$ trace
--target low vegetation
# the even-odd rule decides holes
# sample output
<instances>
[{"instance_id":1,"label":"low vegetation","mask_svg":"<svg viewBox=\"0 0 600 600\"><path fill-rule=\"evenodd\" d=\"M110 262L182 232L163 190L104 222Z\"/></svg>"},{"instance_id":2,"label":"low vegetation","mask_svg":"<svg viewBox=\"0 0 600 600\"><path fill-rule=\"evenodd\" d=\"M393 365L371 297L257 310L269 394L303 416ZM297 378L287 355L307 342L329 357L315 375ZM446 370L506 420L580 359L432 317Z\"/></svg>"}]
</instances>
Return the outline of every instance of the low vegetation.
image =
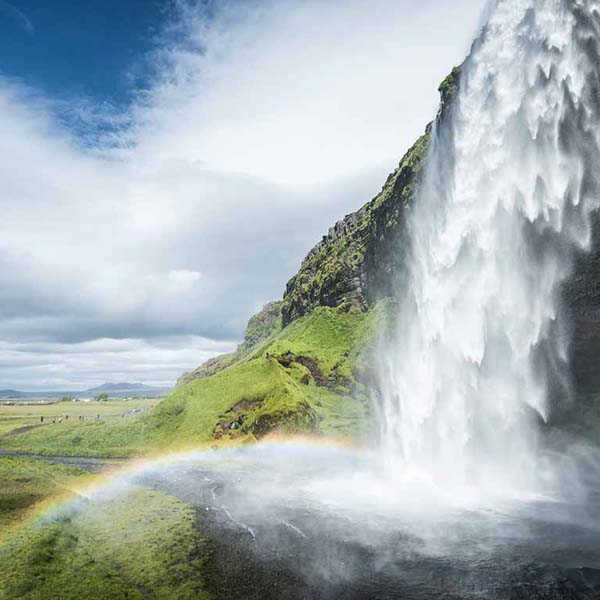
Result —
<instances>
[{"instance_id":1,"label":"low vegetation","mask_svg":"<svg viewBox=\"0 0 600 600\"><path fill-rule=\"evenodd\" d=\"M211 552L210 544L197 530L192 507L165 493L140 488L123 495L83 506L84 510L64 508L61 513L52 513L19 529L0 545L0 599L15 599L45 600L51 598L66 600L86 598L107 599L207 599L212 597L205 589L203 573Z\"/></svg>"},{"instance_id":2,"label":"low vegetation","mask_svg":"<svg viewBox=\"0 0 600 600\"><path fill-rule=\"evenodd\" d=\"M242 360L261 345L267 342L282 330L282 320L281 309L283 301L269 302L260 312L250 318L245 333L243 342L237 348L235 352L219 355L207 361L191 372L183 374L177 382L180 386L195 380L209 377Z\"/></svg>"},{"instance_id":3,"label":"low vegetation","mask_svg":"<svg viewBox=\"0 0 600 600\"><path fill-rule=\"evenodd\" d=\"M88 475L79 469L20 457L0 457L0 539L14 526L24 521L35 508L50 498L63 495L69 492L74 485Z\"/></svg>"}]
</instances>

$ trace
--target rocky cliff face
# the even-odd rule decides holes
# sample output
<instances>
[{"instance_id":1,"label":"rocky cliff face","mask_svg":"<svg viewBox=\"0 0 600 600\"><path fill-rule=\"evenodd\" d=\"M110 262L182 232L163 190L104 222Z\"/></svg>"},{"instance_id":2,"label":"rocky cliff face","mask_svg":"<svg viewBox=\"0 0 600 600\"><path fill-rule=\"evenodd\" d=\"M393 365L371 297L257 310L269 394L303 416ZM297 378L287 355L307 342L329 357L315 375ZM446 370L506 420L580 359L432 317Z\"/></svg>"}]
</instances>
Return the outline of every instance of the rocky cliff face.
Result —
<instances>
[{"instance_id":1,"label":"rocky cliff face","mask_svg":"<svg viewBox=\"0 0 600 600\"><path fill-rule=\"evenodd\" d=\"M600 392L600 215L596 216L591 253L578 256L573 274L563 285L562 293L570 327L570 355L571 373L575 389L578 393L591 394Z\"/></svg>"},{"instance_id":2,"label":"rocky cliff face","mask_svg":"<svg viewBox=\"0 0 600 600\"><path fill-rule=\"evenodd\" d=\"M410 204L427 149L430 133L429 126L427 131L407 153L396 170L389 176L380 194L358 211L347 216L336 224L309 253L302 264L299 273L288 282L284 297L282 312L284 326L308 313L318 306L337 307L344 309L358 307L364 310L375 300L392 294L392 281L403 271L404 257L397 250L402 247L401 240L404 236L405 226L404 214L406 207Z\"/></svg>"},{"instance_id":3,"label":"rocky cliff face","mask_svg":"<svg viewBox=\"0 0 600 600\"><path fill-rule=\"evenodd\" d=\"M401 243L405 236L405 211L412 201L427 152L431 129L430 123L424 134L406 154L395 171L388 178L380 194L356 212L349 215L337 223L309 253L302 264L299 273L288 282L284 296L282 312L284 326L319 306L367 309L375 300L393 295L395 282L401 282L404 270L406 245ZM457 66L440 86L441 104L438 118L443 118L458 90L460 70Z\"/></svg>"}]
</instances>

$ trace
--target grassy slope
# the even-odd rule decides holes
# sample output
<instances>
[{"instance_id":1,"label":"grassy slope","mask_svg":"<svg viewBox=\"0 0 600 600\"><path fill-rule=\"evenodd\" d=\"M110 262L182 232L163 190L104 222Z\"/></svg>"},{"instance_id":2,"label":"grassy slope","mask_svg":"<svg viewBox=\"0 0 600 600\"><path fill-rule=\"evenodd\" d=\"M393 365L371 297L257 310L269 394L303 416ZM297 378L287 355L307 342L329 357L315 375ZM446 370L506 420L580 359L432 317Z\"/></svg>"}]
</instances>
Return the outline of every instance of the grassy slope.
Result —
<instances>
[{"instance_id":1,"label":"grassy slope","mask_svg":"<svg viewBox=\"0 0 600 600\"><path fill-rule=\"evenodd\" d=\"M367 315L360 313L341 314L332 309L320 308L308 317L295 322L268 344L240 363L208 379L194 382L177 390L148 417L158 430L164 429L170 444L213 441L215 426L221 422L241 424L234 430L228 429L223 439L257 438L269 431L280 429L290 432L337 433L354 436L359 435L368 415L368 405L364 388L356 383L355 372L359 357L358 347L364 339L370 320ZM297 361L298 357L312 359L328 385L319 385L308 368ZM251 406L227 412L246 400Z\"/></svg>"},{"instance_id":2,"label":"grassy slope","mask_svg":"<svg viewBox=\"0 0 600 600\"><path fill-rule=\"evenodd\" d=\"M282 330L282 321L281 312L282 300L266 304L260 312L250 318L245 333L244 340L233 353L222 354L210 359L191 372L182 374L177 383L178 386L184 385L198 379L209 377L239 362L254 351L259 345L263 345Z\"/></svg>"},{"instance_id":3,"label":"grassy slope","mask_svg":"<svg viewBox=\"0 0 600 600\"><path fill-rule=\"evenodd\" d=\"M193 511L188 505L162 492L139 489L124 496L91 505L84 510L67 513L55 518L32 523L12 534L0 547L0 599L21 598L35 600L94 598L103 599L207 599L212 596L204 589L203 572L210 553L210 544L196 530Z\"/></svg>"},{"instance_id":4,"label":"grassy slope","mask_svg":"<svg viewBox=\"0 0 600 600\"><path fill-rule=\"evenodd\" d=\"M147 414L125 420L84 425L72 424L41 428L19 435L0 438L0 449L16 450L44 454L94 456L130 456L201 444L220 444L231 440L242 441L259 438L272 431L306 432L353 437L361 435L370 425L370 404L366 388L360 383L358 375L365 363L362 357L374 338L374 324L385 311L380 305L366 313L355 311L345 313L329 308L318 308L310 315L296 321L238 363L210 377L191 382L174 390L168 398Z\"/></svg>"}]
</instances>

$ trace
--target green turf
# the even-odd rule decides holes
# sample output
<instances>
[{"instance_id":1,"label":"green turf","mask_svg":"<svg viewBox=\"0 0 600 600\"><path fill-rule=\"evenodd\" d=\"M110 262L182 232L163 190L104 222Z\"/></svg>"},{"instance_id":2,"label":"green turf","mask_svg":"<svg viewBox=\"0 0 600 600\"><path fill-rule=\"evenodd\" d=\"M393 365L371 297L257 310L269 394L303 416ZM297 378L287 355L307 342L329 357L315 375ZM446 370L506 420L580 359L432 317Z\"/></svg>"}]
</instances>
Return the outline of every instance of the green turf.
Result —
<instances>
[{"instance_id":1,"label":"green turf","mask_svg":"<svg viewBox=\"0 0 600 600\"><path fill-rule=\"evenodd\" d=\"M149 443L144 433L144 424L141 416L125 419L118 419L114 421L82 424L67 424L38 428L22 434L0 438L0 449L14 451L52 456L115 457L131 457L149 452L156 447L156 443Z\"/></svg>"},{"instance_id":2,"label":"green turf","mask_svg":"<svg viewBox=\"0 0 600 600\"><path fill-rule=\"evenodd\" d=\"M155 599L202 600L212 597L204 590L203 569L211 550L210 543L199 534L194 524L194 513L188 505L165 493L138 488L127 494L95 502L71 511L66 507L62 512L22 527L0 545L0 599L65 600L88 598L112 600L151 598Z\"/></svg>"},{"instance_id":3,"label":"green turf","mask_svg":"<svg viewBox=\"0 0 600 600\"><path fill-rule=\"evenodd\" d=\"M86 475L83 471L70 467L52 464L39 460L34 460L22 458L0 457L0 537L13 525L23 520L29 513L33 507L44 500L62 493L69 489L75 482Z\"/></svg>"}]
</instances>

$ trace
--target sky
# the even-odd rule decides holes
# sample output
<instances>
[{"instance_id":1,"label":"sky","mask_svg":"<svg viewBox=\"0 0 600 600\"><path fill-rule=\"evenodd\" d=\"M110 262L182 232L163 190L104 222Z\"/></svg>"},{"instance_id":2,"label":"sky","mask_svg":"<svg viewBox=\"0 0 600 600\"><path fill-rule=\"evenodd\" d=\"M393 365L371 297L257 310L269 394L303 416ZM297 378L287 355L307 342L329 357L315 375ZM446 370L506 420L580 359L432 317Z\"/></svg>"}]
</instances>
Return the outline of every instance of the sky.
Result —
<instances>
[{"instance_id":1,"label":"sky","mask_svg":"<svg viewBox=\"0 0 600 600\"><path fill-rule=\"evenodd\" d=\"M333 223L371 199L437 110L439 81L464 58L480 26L485 0L86 0L0 0L0 387L26 390L81 389L113 380L166 385L215 354L232 350L241 338L248 318L267 302L281 297L287 280L296 272L303 257Z\"/></svg>"}]
</instances>

